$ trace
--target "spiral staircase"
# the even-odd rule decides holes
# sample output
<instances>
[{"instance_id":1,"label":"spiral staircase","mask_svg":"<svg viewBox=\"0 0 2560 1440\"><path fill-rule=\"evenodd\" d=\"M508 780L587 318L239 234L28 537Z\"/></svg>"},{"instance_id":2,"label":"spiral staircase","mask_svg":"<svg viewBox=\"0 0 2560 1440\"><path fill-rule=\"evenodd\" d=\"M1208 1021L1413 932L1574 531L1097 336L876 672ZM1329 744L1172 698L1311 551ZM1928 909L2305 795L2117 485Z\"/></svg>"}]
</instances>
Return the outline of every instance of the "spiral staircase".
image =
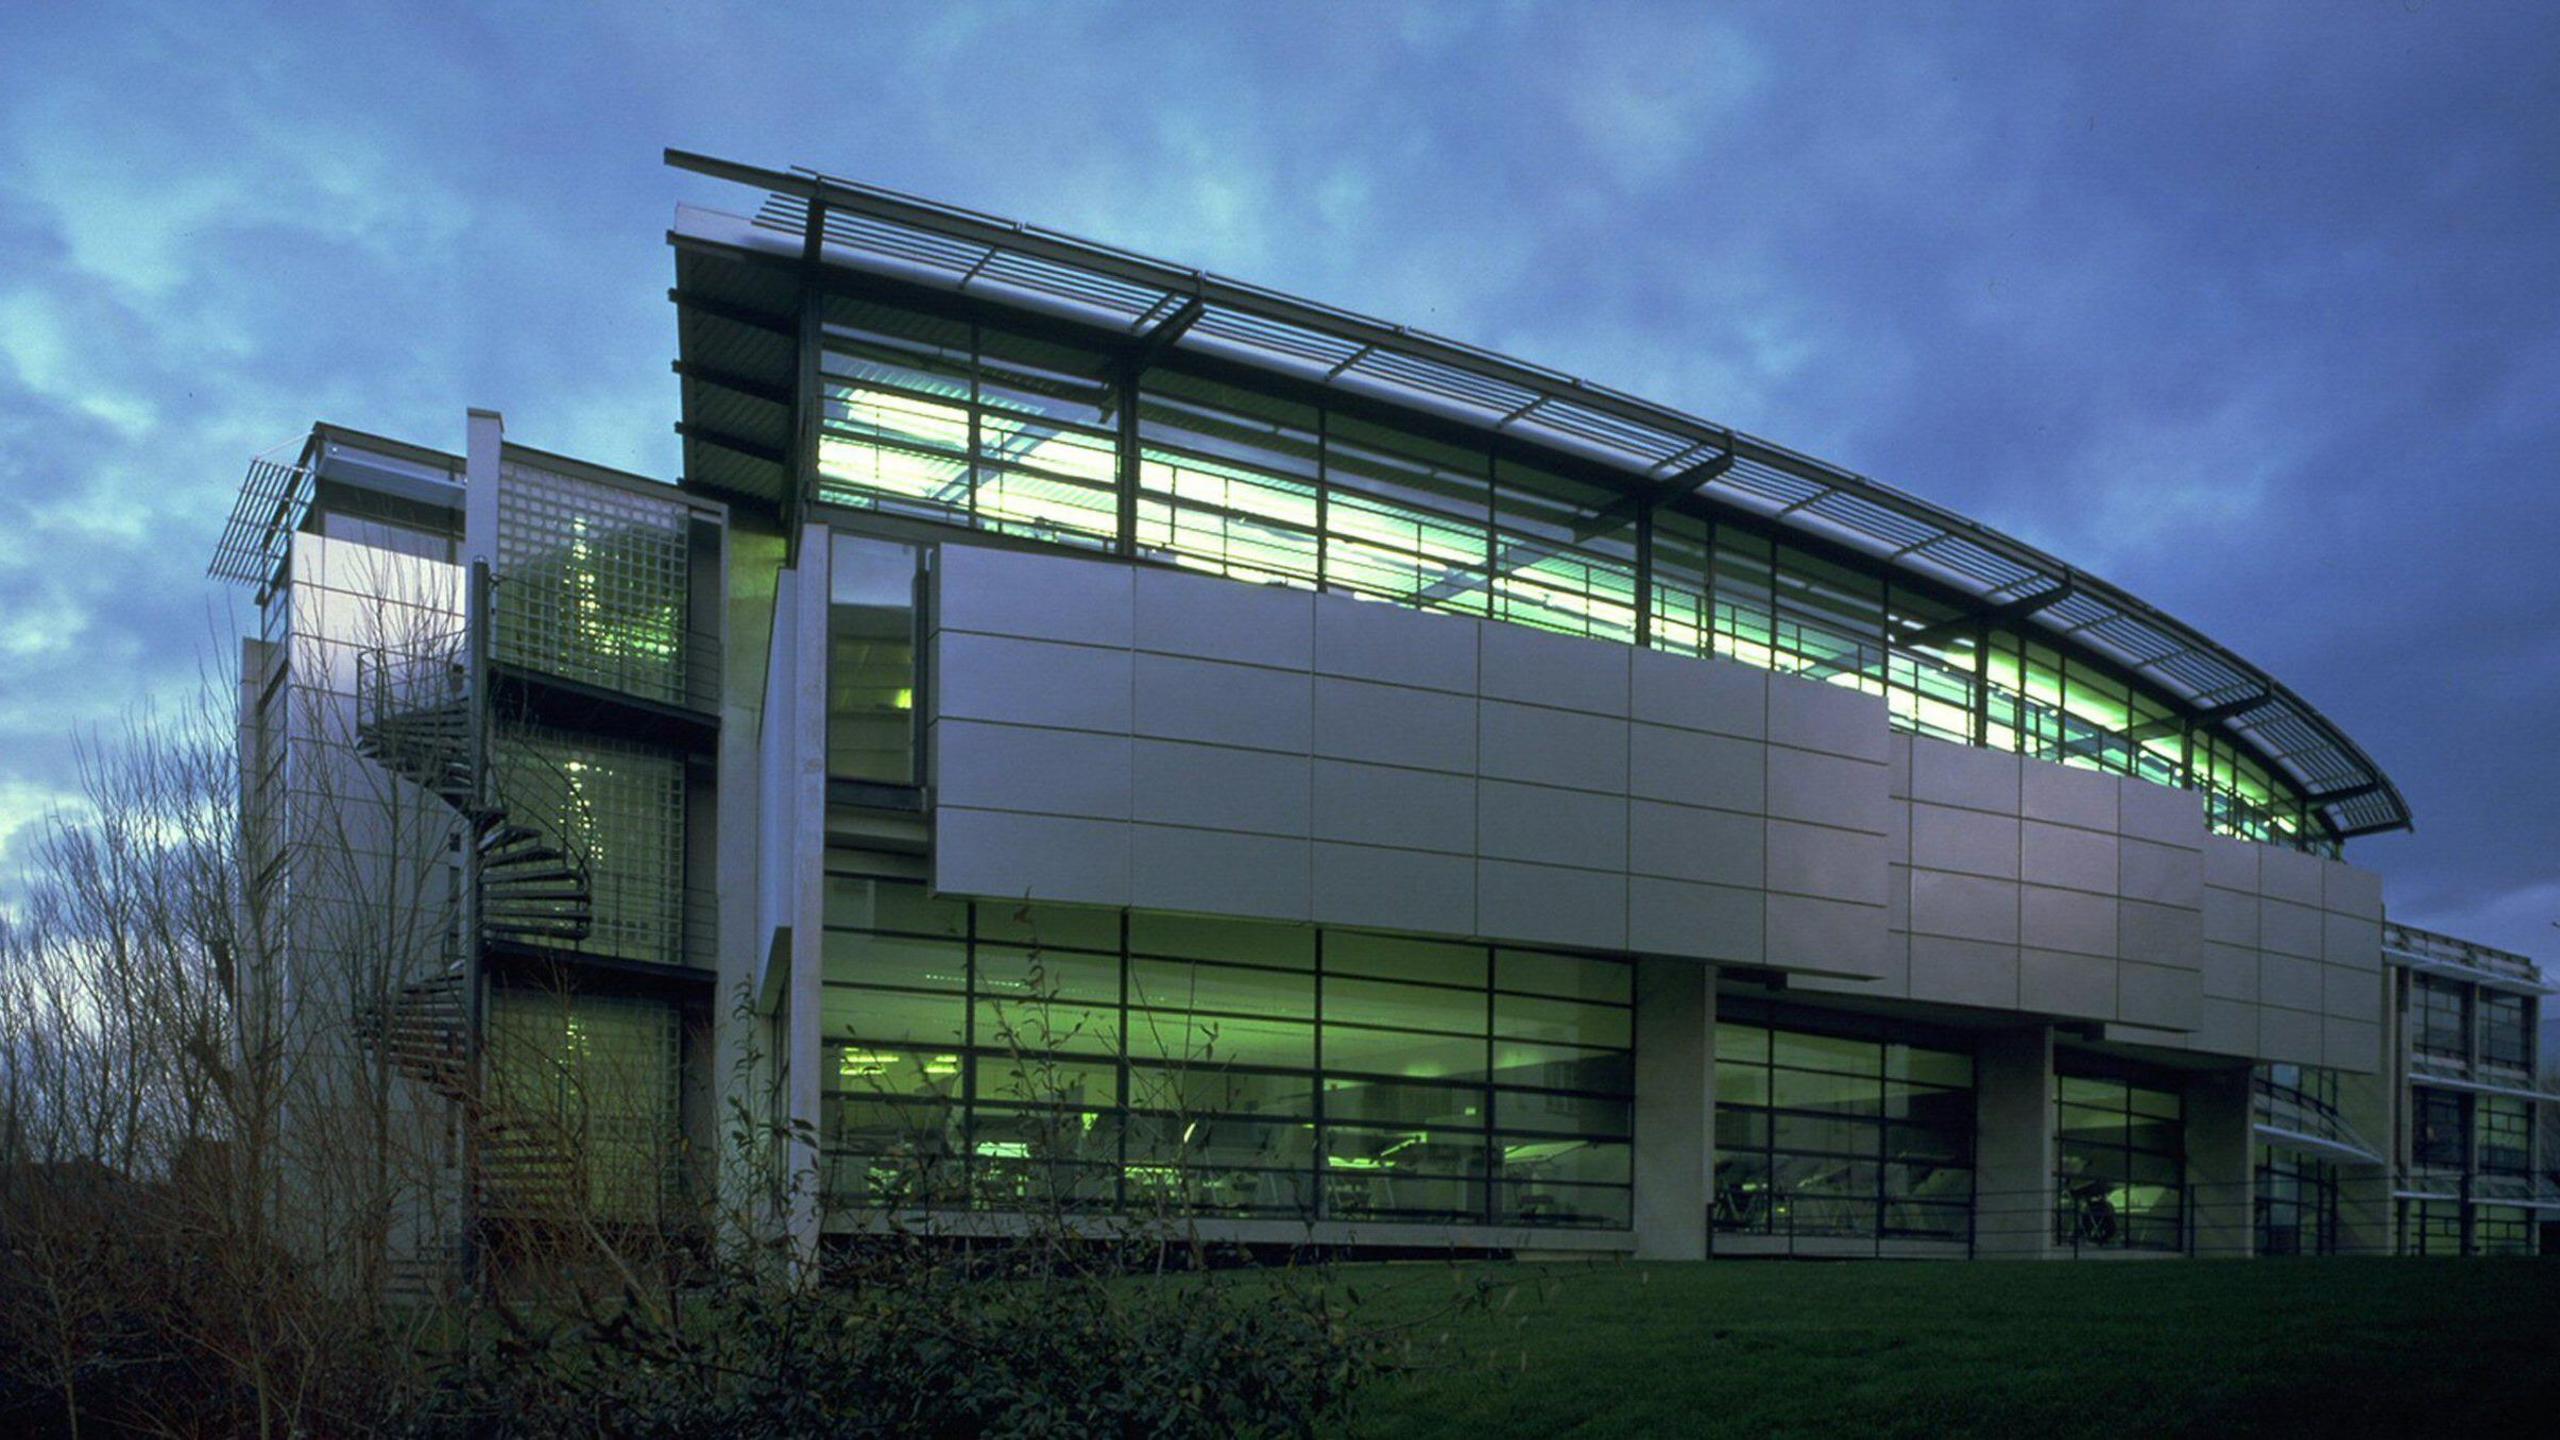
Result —
<instances>
[{"instance_id":1,"label":"spiral staircase","mask_svg":"<svg viewBox=\"0 0 2560 1440\"><path fill-rule=\"evenodd\" d=\"M575 786L559 767L527 748L510 748L507 764L490 764L484 787L472 746L474 696L459 644L440 644L416 655L369 653L358 660L357 753L418 786L454 812L461 825L453 843L477 850L477 945L571 948L590 936L594 921L594 885L588 855L571 819L585 808ZM471 1010L462 947L476 942L462 934L446 966L359 1010L357 1033L399 1072L464 1109L478 1127L480 1214L492 1220L555 1214L577 1196L577 1162L553 1127L511 1116L474 1093L469 1029Z\"/></svg>"}]
</instances>

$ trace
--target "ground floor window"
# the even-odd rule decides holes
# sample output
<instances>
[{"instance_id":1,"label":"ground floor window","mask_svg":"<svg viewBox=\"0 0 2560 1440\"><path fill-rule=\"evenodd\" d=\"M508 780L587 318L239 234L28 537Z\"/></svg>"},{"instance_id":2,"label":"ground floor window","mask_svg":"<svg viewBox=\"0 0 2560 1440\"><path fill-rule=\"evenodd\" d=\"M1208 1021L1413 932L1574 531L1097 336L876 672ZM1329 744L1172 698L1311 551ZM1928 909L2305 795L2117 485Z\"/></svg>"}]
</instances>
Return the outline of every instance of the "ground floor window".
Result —
<instances>
[{"instance_id":1,"label":"ground floor window","mask_svg":"<svg viewBox=\"0 0 2560 1440\"><path fill-rule=\"evenodd\" d=\"M2262 1255L2334 1254L2338 1241L2339 1191L2337 1167L2332 1163L2306 1158L2285 1150L2264 1146L2259 1148L2256 1179L2257 1252Z\"/></svg>"},{"instance_id":2,"label":"ground floor window","mask_svg":"<svg viewBox=\"0 0 2560 1440\"><path fill-rule=\"evenodd\" d=\"M828 888L823 1035L827 1193L840 1206L1074 1207L1139 1212L1623 1228L1631 1222L1633 994L1630 961L1276 924L935 898L916 885L837 878Z\"/></svg>"},{"instance_id":3,"label":"ground floor window","mask_svg":"<svg viewBox=\"0 0 2560 1440\"><path fill-rule=\"evenodd\" d=\"M2461 1208L2458 1202L2450 1200L2401 1201L2399 1219L2402 1253L2418 1255L2452 1256L2463 1254Z\"/></svg>"},{"instance_id":4,"label":"ground floor window","mask_svg":"<svg viewBox=\"0 0 2560 1440\"><path fill-rule=\"evenodd\" d=\"M1716 1040L1716 1163L1710 1222L1717 1232L1770 1235L1967 1239L1973 1196L1974 1091L1972 1059L1960 1051L1789 1028L1729 1005Z\"/></svg>"},{"instance_id":5,"label":"ground floor window","mask_svg":"<svg viewBox=\"0 0 2560 1440\"><path fill-rule=\"evenodd\" d=\"M2183 1246L2184 1234L2183 1104L2179 1093L2117 1078L2067 1073L2057 1076L2057 1240L2065 1245L2175 1250Z\"/></svg>"},{"instance_id":6,"label":"ground floor window","mask_svg":"<svg viewBox=\"0 0 2560 1440\"><path fill-rule=\"evenodd\" d=\"M2535 1253L2534 1212L2523 1207L2483 1205L2477 1208L2474 1219L2475 1253L2487 1255L2514 1255Z\"/></svg>"}]
</instances>

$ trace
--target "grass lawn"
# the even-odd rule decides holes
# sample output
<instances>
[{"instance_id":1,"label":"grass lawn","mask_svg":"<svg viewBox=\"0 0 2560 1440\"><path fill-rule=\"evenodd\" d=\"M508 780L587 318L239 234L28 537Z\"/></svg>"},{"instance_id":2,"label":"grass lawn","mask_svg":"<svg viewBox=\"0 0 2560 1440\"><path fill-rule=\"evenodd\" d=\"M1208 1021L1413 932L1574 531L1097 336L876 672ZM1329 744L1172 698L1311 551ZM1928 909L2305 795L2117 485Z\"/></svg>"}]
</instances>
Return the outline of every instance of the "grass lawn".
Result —
<instances>
[{"instance_id":1,"label":"grass lawn","mask_svg":"<svg viewBox=\"0 0 2560 1440\"><path fill-rule=\"evenodd\" d=\"M1416 1321L1445 1309L1456 1276L1489 1275L1518 1288L1504 1309L1466 1315L1450 1326L1462 1354L1426 1372L1382 1383L1364 1399L1357 1434L1381 1436L1644 1435L1995 1435L2009 1437L2216 1435L2560 1436L2560 1261L2339 1259L2252 1262L1551 1264L1472 1267L1352 1266L1341 1272L1372 1320Z\"/></svg>"}]
</instances>

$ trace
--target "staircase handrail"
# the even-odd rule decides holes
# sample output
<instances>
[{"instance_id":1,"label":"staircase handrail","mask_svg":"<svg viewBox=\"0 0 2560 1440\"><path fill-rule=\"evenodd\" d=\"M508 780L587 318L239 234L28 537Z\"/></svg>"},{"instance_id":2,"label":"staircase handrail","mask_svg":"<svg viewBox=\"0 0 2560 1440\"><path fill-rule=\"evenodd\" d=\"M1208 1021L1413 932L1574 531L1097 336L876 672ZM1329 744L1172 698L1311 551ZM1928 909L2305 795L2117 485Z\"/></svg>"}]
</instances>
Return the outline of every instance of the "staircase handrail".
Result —
<instances>
[{"instance_id":1,"label":"staircase handrail","mask_svg":"<svg viewBox=\"0 0 2560 1440\"><path fill-rule=\"evenodd\" d=\"M587 839L592 827L592 806L560 764L531 744L505 745L506 762L491 765L489 792L492 807L504 820L539 830L562 853L564 866L572 871L592 902L595 893L591 846Z\"/></svg>"}]
</instances>

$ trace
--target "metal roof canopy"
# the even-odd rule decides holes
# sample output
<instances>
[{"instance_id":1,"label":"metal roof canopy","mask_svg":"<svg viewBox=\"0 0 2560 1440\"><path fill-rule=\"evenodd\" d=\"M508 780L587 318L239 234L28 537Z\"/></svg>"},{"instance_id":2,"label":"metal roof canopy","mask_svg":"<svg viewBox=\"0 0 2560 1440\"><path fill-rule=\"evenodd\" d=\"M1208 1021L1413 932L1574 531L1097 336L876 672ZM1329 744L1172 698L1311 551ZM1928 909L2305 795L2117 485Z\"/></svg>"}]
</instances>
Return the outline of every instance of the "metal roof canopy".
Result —
<instances>
[{"instance_id":1,"label":"metal roof canopy","mask_svg":"<svg viewBox=\"0 0 2560 1440\"><path fill-rule=\"evenodd\" d=\"M261 455L250 460L230 517L217 544L206 574L213 579L261 587L260 597L281 566L287 537L300 525L313 499L312 470L307 463L284 464ZM294 442L304 446L303 455L308 456L308 442Z\"/></svg>"},{"instance_id":2,"label":"metal roof canopy","mask_svg":"<svg viewBox=\"0 0 2560 1440\"><path fill-rule=\"evenodd\" d=\"M668 149L668 165L768 192L753 225L802 240L809 258L1042 310L1163 347L1217 356L1533 441L1617 472L1631 491L1664 499L1694 496L1833 540L2014 616L2020 625L2066 638L2147 679L2246 743L2320 808L2341 838L2410 827L2409 811L2395 785L2355 742L2287 687L2195 629L2023 542L1920 498L1789 449L1632 396L1465 344L1114 247L799 167L782 172Z\"/></svg>"}]
</instances>

